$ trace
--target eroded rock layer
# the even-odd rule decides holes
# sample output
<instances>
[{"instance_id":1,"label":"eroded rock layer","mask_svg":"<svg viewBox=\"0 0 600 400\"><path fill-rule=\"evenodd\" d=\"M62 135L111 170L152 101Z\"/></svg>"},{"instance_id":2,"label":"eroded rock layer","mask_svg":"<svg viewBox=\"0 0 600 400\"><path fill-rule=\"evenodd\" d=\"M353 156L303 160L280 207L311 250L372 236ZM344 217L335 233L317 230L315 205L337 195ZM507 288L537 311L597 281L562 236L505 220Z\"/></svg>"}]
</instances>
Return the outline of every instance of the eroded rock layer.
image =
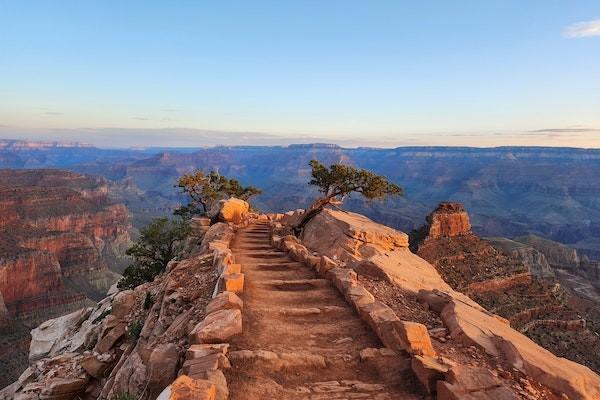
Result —
<instances>
[{"instance_id":1,"label":"eroded rock layer","mask_svg":"<svg viewBox=\"0 0 600 400\"><path fill-rule=\"evenodd\" d=\"M600 363L596 354L600 353L600 339L597 334L600 321L597 314L593 312L593 305L571 300L571 295L558 284L554 274L543 254L527 245L501 238L495 238L489 242L471 233L455 236L425 236L416 247L418 255L433 264L444 280L454 289L467 294L473 299L490 311L510 321L511 326L555 354L586 365L596 371L600 371ZM497 250L492 244L502 250Z\"/></svg>"},{"instance_id":2,"label":"eroded rock layer","mask_svg":"<svg viewBox=\"0 0 600 400\"><path fill-rule=\"evenodd\" d=\"M15 366L26 361L26 350L29 336L26 327L33 327L47 319L67 313L103 298L118 276L108 268L116 265L112 261L110 266L102 255L109 250L123 255L122 249L129 244L129 218L126 208L110 199L104 179L58 170L0 170L0 291L7 314L6 321L7 338L0 346L4 366L11 365L0 371L0 386L6 384L21 371ZM5 362L8 357L21 362Z\"/></svg>"}]
</instances>

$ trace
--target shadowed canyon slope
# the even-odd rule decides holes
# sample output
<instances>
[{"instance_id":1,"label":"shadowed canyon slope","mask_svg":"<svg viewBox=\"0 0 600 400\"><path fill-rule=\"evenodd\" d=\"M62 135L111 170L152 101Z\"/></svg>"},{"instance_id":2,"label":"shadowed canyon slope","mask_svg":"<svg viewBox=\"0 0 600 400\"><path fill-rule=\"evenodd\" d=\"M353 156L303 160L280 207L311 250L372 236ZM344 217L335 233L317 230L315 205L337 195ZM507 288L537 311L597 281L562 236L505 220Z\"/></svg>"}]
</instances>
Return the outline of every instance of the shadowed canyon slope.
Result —
<instances>
[{"instance_id":1,"label":"shadowed canyon slope","mask_svg":"<svg viewBox=\"0 0 600 400\"><path fill-rule=\"evenodd\" d=\"M0 170L0 292L6 315L3 331L1 349L3 383L20 372L18 368L29 339L29 329L49 318L64 314L103 298L107 290L116 280L118 275L110 270L121 270L127 261L123 256L125 248L129 245L129 219L126 207L109 199L107 185L104 179L58 170Z\"/></svg>"}]
</instances>

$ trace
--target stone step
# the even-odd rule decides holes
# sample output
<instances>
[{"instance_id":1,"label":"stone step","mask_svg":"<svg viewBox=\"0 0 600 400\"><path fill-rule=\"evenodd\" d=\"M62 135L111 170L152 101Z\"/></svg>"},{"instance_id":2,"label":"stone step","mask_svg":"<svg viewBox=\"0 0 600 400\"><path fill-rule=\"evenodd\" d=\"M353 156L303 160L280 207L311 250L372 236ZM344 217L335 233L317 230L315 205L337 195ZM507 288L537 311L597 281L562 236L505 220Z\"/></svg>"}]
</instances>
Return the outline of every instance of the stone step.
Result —
<instances>
[{"instance_id":1,"label":"stone step","mask_svg":"<svg viewBox=\"0 0 600 400\"><path fill-rule=\"evenodd\" d=\"M314 278L314 272L306 269L304 266L284 266L277 264L270 264L262 265L258 269L255 265L249 264L245 264L246 272L250 271L252 274L252 281L254 282L264 280L279 280L302 279L309 279ZM273 267L275 268L268 268Z\"/></svg>"},{"instance_id":2,"label":"stone step","mask_svg":"<svg viewBox=\"0 0 600 400\"><path fill-rule=\"evenodd\" d=\"M334 316L338 317L343 316L350 316L354 317L355 315L353 310L347 307L335 306L317 306L313 307L275 307L259 308L255 310L256 313L261 314L277 316L277 315L289 317L303 317L319 315Z\"/></svg>"},{"instance_id":3,"label":"stone step","mask_svg":"<svg viewBox=\"0 0 600 400\"><path fill-rule=\"evenodd\" d=\"M270 233L268 232L262 232L256 231L258 232L246 232L240 233L237 237L241 238L248 237L261 237L261 238L270 236Z\"/></svg>"},{"instance_id":4,"label":"stone step","mask_svg":"<svg viewBox=\"0 0 600 400\"><path fill-rule=\"evenodd\" d=\"M243 246L238 246L234 248L237 252L245 252L264 251L268 251L273 250L273 247L267 244L267 245Z\"/></svg>"},{"instance_id":5,"label":"stone step","mask_svg":"<svg viewBox=\"0 0 600 400\"><path fill-rule=\"evenodd\" d=\"M266 259L262 259L254 257L246 257L242 255L236 253L236 258L241 263L244 265L271 265L286 264L292 261L289 257L282 256L277 258L277 257Z\"/></svg>"},{"instance_id":6,"label":"stone step","mask_svg":"<svg viewBox=\"0 0 600 400\"><path fill-rule=\"evenodd\" d=\"M271 259L277 258L280 259L290 260L285 253L278 251L266 251L262 252L250 251L237 251L235 256L237 256L262 260Z\"/></svg>"},{"instance_id":7,"label":"stone step","mask_svg":"<svg viewBox=\"0 0 600 400\"><path fill-rule=\"evenodd\" d=\"M256 263L250 264L254 270L259 271L287 271L301 269L305 269L309 272L311 272L304 264L296 261L283 261L285 262L273 263Z\"/></svg>"},{"instance_id":8,"label":"stone step","mask_svg":"<svg viewBox=\"0 0 600 400\"><path fill-rule=\"evenodd\" d=\"M265 288L269 288L270 290L285 291L306 291L323 288L332 288L330 281L326 279L316 278L311 279L304 279L282 280L272 280L260 281L257 285Z\"/></svg>"},{"instance_id":9,"label":"stone step","mask_svg":"<svg viewBox=\"0 0 600 400\"><path fill-rule=\"evenodd\" d=\"M251 246L255 245L260 246L264 246L268 245L271 246L270 241L266 240L239 240L232 244L232 248L240 247L245 246Z\"/></svg>"},{"instance_id":10,"label":"stone step","mask_svg":"<svg viewBox=\"0 0 600 400\"><path fill-rule=\"evenodd\" d=\"M252 287L253 294L252 297L243 299L246 305L250 306L260 307L266 304L273 304L279 306L301 307L326 306L339 306L343 307L347 306L346 301L334 290L328 287L316 288L310 291L310 296L304 291L289 291L273 290L267 287L262 287L250 274L245 283L246 287Z\"/></svg>"}]
</instances>

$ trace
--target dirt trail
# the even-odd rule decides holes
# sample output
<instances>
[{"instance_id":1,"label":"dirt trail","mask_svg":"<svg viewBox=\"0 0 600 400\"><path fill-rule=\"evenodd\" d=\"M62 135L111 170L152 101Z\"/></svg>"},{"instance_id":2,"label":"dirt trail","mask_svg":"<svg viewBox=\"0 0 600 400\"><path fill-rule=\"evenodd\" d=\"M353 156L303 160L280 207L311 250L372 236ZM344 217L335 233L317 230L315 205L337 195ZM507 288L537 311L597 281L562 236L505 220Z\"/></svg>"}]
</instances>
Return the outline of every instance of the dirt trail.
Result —
<instances>
[{"instance_id":1,"label":"dirt trail","mask_svg":"<svg viewBox=\"0 0 600 400\"><path fill-rule=\"evenodd\" d=\"M361 362L360 353L362 349L383 347L374 333L365 325L328 280L318 278L315 273L303 264L293 261L287 254L270 246L268 225L257 223L238 232L231 246L236 260L241 265L245 278L243 318L244 333L233 340L229 354L232 367L227 372L231 400L280 399L422 399L417 385L411 377L398 376L397 371L388 371L381 377L372 364Z\"/></svg>"}]
</instances>

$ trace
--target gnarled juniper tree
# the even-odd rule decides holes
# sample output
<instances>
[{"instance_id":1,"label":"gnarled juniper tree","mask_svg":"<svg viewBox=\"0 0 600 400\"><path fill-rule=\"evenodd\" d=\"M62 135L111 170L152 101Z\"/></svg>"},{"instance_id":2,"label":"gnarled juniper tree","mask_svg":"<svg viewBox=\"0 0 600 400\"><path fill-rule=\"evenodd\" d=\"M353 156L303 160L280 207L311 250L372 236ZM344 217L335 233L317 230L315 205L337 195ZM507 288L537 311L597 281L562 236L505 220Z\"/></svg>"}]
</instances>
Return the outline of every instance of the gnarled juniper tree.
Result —
<instances>
[{"instance_id":1,"label":"gnarled juniper tree","mask_svg":"<svg viewBox=\"0 0 600 400\"><path fill-rule=\"evenodd\" d=\"M368 200L372 200L381 199L388 195L403 195L403 189L399 186L391 182L384 176L377 175L370 171L343 164L333 164L328 168L318 161L313 159L309 163L312 169L311 173L312 177L308 184L316 186L322 195L315 200L302 216L300 220L294 228L295 233L299 234L307 223L324 209L327 205L339 205L353 193L359 193Z\"/></svg>"}]
</instances>

